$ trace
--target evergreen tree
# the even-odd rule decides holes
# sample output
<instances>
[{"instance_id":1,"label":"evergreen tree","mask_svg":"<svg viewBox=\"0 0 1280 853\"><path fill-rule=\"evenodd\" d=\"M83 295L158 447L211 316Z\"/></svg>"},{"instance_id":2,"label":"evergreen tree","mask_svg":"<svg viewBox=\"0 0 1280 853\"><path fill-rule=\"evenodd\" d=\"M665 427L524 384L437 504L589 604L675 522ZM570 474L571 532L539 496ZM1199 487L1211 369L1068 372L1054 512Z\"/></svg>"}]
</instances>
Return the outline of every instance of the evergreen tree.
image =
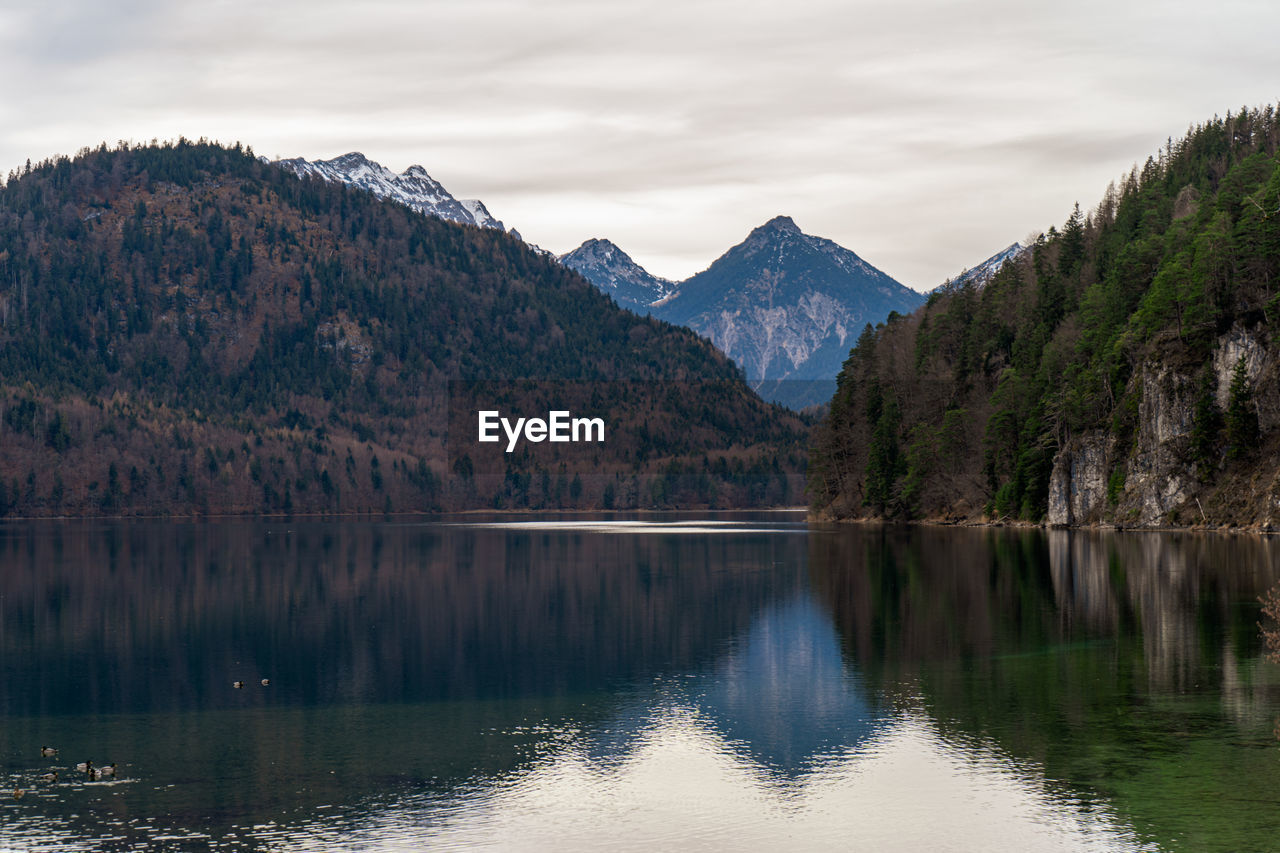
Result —
<instances>
[{"instance_id":1,"label":"evergreen tree","mask_svg":"<svg viewBox=\"0 0 1280 853\"><path fill-rule=\"evenodd\" d=\"M1192 456L1200 476L1205 477L1216 468L1218 463L1219 443L1222 426L1222 414L1217 404L1215 392L1215 378L1212 371L1207 369L1201 372L1200 385L1193 414L1193 421L1191 435L1191 448Z\"/></svg>"},{"instance_id":2,"label":"evergreen tree","mask_svg":"<svg viewBox=\"0 0 1280 853\"><path fill-rule=\"evenodd\" d=\"M887 514L893 501L896 482L901 473L901 462L898 440L900 413L898 405L892 394L886 394L877 386L868 403L868 415L874 419L874 427L868 449L868 459L866 471L866 486L864 502L881 514Z\"/></svg>"},{"instance_id":3,"label":"evergreen tree","mask_svg":"<svg viewBox=\"0 0 1280 853\"><path fill-rule=\"evenodd\" d=\"M1073 211L1064 226L1060 236L1060 245L1058 263L1059 272L1066 277L1073 274L1084 257L1085 253L1085 227L1083 215L1078 202L1074 206Z\"/></svg>"},{"instance_id":4,"label":"evergreen tree","mask_svg":"<svg viewBox=\"0 0 1280 853\"><path fill-rule=\"evenodd\" d=\"M1231 459L1240 459L1250 454L1256 447L1259 437L1259 426L1256 408L1253 399L1253 393L1247 377L1247 367L1245 357L1241 356L1234 367L1229 388L1228 404L1225 420L1228 455Z\"/></svg>"}]
</instances>

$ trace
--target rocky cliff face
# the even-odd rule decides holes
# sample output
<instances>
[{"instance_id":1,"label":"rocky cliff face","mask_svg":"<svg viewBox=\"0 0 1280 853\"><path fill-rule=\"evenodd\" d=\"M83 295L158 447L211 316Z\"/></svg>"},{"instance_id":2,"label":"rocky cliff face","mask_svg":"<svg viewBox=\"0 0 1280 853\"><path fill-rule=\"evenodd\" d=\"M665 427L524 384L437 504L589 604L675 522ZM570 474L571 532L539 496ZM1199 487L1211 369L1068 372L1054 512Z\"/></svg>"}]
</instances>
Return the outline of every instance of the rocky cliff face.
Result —
<instances>
[{"instance_id":1,"label":"rocky cliff face","mask_svg":"<svg viewBox=\"0 0 1280 853\"><path fill-rule=\"evenodd\" d=\"M1115 439L1105 433L1092 433L1078 439L1058 454L1050 481L1048 523L1057 526L1071 526L1098 522L1106 508L1110 461L1114 451Z\"/></svg>"},{"instance_id":2,"label":"rocky cliff face","mask_svg":"<svg viewBox=\"0 0 1280 853\"><path fill-rule=\"evenodd\" d=\"M1125 490L1118 503L1123 505L1120 521L1130 521L1142 526L1159 525L1170 512L1186 502L1193 488L1194 470L1190 449L1190 435L1192 430L1195 390L1192 378L1156 363L1149 363L1143 365L1141 376L1142 398L1139 409L1139 426L1135 451L1125 465Z\"/></svg>"},{"instance_id":3,"label":"rocky cliff face","mask_svg":"<svg viewBox=\"0 0 1280 853\"><path fill-rule=\"evenodd\" d=\"M1222 519L1263 528L1280 524L1280 475L1267 450L1280 436L1280 354L1269 350L1262 329L1235 326L1218 338L1209 366L1215 402L1221 412L1230 404L1230 385L1236 364L1243 360L1262 436L1258 447L1241 460L1229 459L1223 437L1216 460L1206 469L1195 461L1191 442L1195 422L1198 390L1195 371L1153 359L1144 363L1132 382L1140 393L1136 432L1128 449L1119 447L1116 437L1102 431L1074 437L1056 455L1050 481L1048 523L1055 526L1110 524L1133 527L1203 524Z\"/></svg>"},{"instance_id":4,"label":"rocky cliff face","mask_svg":"<svg viewBox=\"0 0 1280 853\"><path fill-rule=\"evenodd\" d=\"M1214 355L1213 365L1216 381L1216 401L1219 408L1225 409L1228 403L1229 387L1235 367L1240 359L1245 360L1245 373L1248 380L1255 385L1262 370L1266 354L1259 335L1240 327L1236 326L1219 339L1219 345Z\"/></svg>"}]
</instances>

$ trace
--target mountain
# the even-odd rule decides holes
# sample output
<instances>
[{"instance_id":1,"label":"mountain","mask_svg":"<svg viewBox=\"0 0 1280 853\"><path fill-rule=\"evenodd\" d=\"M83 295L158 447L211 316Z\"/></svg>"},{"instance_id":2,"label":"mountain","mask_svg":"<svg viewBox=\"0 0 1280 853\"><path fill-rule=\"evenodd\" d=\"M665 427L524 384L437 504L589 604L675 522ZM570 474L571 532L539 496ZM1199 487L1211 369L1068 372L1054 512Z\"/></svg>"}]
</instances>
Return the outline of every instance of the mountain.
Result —
<instances>
[{"instance_id":1,"label":"mountain","mask_svg":"<svg viewBox=\"0 0 1280 853\"><path fill-rule=\"evenodd\" d=\"M833 242L803 234L788 217L778 217L758 229L706 271L681 284L654 276L608 239L590 239L558 260L584 276L623 308L688 326L708 337L742 367L752 386L768 399L798 408L825 402L834 391L834 381L854 336L869 322L881 322L891 311L909 312L924 299ZM299 158L278 161L278 165L295 174L357 187L439 219L503 230L503 224L492 217L479 201L457 201L419 165L398 175L356 151L331 160L314 162ZM534 252L546 254L540 247L530 245Z\"/></svg>"},{"instance_id":2,"label":"mountain","mask_svg":"<svg viewBox=\"0 0 1280 853\"><path fill-rule=\"evenodd\" d=\"M181 141L161 146L101 148L51 160L12 176L0 189L0 514L41 515L376 511L528 507L613 508L782 504L798 498L807 424L752 394L730 361L692 331L621 310L582 277L498 229L465 227L330 180L300 178L241 149ZM493 409L510 418L547 418L560 409L603 424L576 443L548 441L531 426L522 442L480 442L478 413Z\"/></svg>"},{"instance_id":3,"label":"mountain","mask_svg":"<svg viewBox=\"0 0 1280 853\"><path fill-rule=\"evenodd\" d=\"M964 270L954 278L949 280L934 290L949 291L958 290L970 285L981 287L991 280L1005 263L1016 258L1026 250L1020 242L1016 242L972 268Z\"/></svg>"},{"instance_id":4,"label":"mountain","mask_svg":"<svg viewBox=\"0 0 1280 853\"><path fill-rule=\"evenodd\" d=\"M675 282L655 276L645 270L620 248L607 239L589 239L573 251L559 257L560 262L578 272L614 299L620 306L642 314L650 313L650 305L670 295L676 286Z\"/></svg>"},{"instance_id":5,"label":"mountain","mask_svg":"<svg viewBox=\"0 0 1280 853\"><path fill-rule=\"evenodd\" d=\"M1269 531L1280 525L1280 281L1280 111L1269 105L1206 121L1121 178L1086 215L1077 205L1061 227L1053 227L980 286L974 280L931 295L925 308L860 337L843 370L827 417L815 432L808 476L814 511L829 517L935 518L951 520L1014 519L1058 525L1173 526L1246 526Z\"/></svg>"},{"instance_id":6,"label":"mountain","mask_svg":"<svg viewBox=\"0 0 1280 853\"><path fill-rule=\"evenodd\" d=\"M310 161L303 158L282 159L276 164L301 177L314 176L327 181L346 184L366 190L381 198L393 200L421 213L462 224L505 230L502 222L492 216L480 200L457 200L419 165L414 165L398 175L356 151L330 160Z\"/></svg>"},{"instance_id":7,"label":"mountain","mask_svg":"<svg viewBox=\"0 0 1280 853\"><path fill-rule=\"evenodd\" d=\"M651 307L654 315L671 322L686 325L707 337L742 367L752 386L766 390L769 397L797 407L827 401L834 390L834 381L855 339L868 323L879 323L893 312L911 312L925 300L922 295L904 286L835 242L803 233L790 217L779 216L752 231L745 241L727 251L706 270L679 284L671 296Z\"/></svg>"}]
</instances>

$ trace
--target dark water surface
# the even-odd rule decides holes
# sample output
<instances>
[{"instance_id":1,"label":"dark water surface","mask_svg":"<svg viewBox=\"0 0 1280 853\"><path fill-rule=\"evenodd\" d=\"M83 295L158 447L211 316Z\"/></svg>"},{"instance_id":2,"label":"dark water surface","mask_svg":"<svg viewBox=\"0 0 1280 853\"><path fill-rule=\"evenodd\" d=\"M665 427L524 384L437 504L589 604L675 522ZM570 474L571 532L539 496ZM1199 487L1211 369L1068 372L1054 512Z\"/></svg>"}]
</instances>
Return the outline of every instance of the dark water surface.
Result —
<instances>
[{"instance_id":1,"label":"dark water surface","mask_svg":"<svg viewBox=\"0 0 1280 853\"><path fill-rule=\"evenodd\" d=\"M1280 667L1264 660L1258 598L1280 581L1280 546L1262 538L1195 535L806 527L795 514L772 513L637 521L549 517L544 520L13 523L0 525L0 850L1131 850L1280 850ZM90 781L74 765L117 763L117 779Z\"/></svg>"}]
</instances>

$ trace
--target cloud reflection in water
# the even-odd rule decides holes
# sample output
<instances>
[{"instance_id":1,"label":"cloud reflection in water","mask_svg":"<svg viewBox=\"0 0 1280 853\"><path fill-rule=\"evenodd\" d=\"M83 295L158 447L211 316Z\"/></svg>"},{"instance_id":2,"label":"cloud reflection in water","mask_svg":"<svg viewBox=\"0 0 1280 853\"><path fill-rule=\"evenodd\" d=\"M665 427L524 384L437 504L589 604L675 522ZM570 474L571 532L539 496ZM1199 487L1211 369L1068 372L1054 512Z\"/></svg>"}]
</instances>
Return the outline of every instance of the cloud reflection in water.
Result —
<instances>
[{"instance_id":1,"label":"cloud reflection in water","mask_svg":"<svg viewBox=\"0 0 1280 853\"><path fill-rule=\"evenodd\" d=\"M1146 849L1106 811L1082 812L1077 805L1047 793L1041 780L991 750L949 743L920 712L901 712L863 744L811 767L787 784L744 757L696 708L672 702L656 710L653 723L620 761L594 763L577 742L517 777L485 785L464 800L447 803L407 799L379 815L351 842L377 850L409 849L422 842L437 850L850 850L943 850L1106 851Z\"/></svg>"},{"instance_id":2,"label":"cloud reflection in water","mask_svg":"<svg viewBox=\"0 0 1280 853\"><path fill-rule=\"evenodd\" d=\"M921 709L877 707L858 674L846 670L831 621L808 595L801 595L763 610L751 628L703 673L661 680L597 731L564 731L558 748L531 766L509 777L481 781L462 798L407 798L379 815L359 834L372 849L408 849L423 843L440 850L851 850L1146 850L1110 813L1050 792L1043 777L986 745L948 741Z\"/></svg>"}]
</instances>

